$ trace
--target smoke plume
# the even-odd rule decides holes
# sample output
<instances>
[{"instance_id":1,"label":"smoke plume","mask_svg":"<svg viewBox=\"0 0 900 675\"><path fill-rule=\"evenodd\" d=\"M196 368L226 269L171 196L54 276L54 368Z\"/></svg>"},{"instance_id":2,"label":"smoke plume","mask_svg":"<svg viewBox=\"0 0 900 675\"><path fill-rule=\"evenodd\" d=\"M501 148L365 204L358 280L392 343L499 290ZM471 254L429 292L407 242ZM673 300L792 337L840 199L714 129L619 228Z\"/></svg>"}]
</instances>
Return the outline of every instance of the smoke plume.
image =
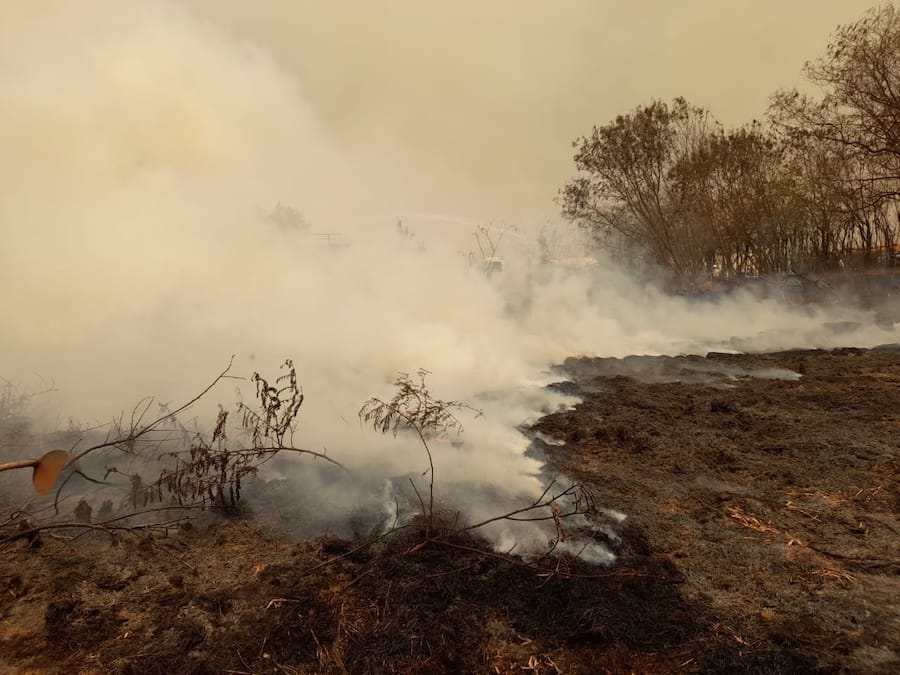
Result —
<instances>
[{"instance_id":1,"label":"smoke plume","mask_svg":"<svg viewBox=\"0 0 900 675\"><path fill-rule=\"evenodd\" d=\"M188 400L235 354L234 374L272 373L286 357L294 359L305 395L300 432L303 446L332 455L366 479L369 496L321 493L334 518L379 493L389 479L425 469L417 442L378 436L359 424L356 411L369 396L389 397L395 374L427 367L436 396L469 402L485 411L484 418L465 420L465 446L435 448L437 490L449 499L457 488L473 512L487 512L497 503L540 492L546 477L517 426L571 402L540 388L553 379L547 367L571 354L701 353L710 348L758 349L890 342L896 332L858 309L802 310L746 294L706 303L668 296L651 282L633 279L606 258L588 272L535 272L537 229L549 213L570 138L586 130L585 111L563 109L597 70L583 68L589 20L614 21L616 11L597 13L594 2L573 2L549 29L543 3L526 3L512 15L509 3L463 3L469 10L412 11L407 3L360 4L350 12L312 3L248 5L244 3L99 0L81 3L11 0L0 9L0 312L0 375L33 390L51 381L58 390L39 411L48 427L72 417L87 424L104 421L148 395L173 404ZM472 226L483 216L496 222L491 232L505 271L486 276ZM229 406L237 395L230 384L217 389L196 414L211 418L219 401ZM423 118L421 81L449 105ZM523 68L515 60L547 35L557 36ZM303 473L302 461L277 467L286 481ZM535 134L550 99L549 135ZM853 325L849 333L834 334L825 324ZM509 86L498 99L492 88L498 81ZM321 44L326 38L341 46L339 54ZM562 228L563 237L574 249L575 235ZM550 169L536 166L546 151Z\"/></svg>"}]
</instances>

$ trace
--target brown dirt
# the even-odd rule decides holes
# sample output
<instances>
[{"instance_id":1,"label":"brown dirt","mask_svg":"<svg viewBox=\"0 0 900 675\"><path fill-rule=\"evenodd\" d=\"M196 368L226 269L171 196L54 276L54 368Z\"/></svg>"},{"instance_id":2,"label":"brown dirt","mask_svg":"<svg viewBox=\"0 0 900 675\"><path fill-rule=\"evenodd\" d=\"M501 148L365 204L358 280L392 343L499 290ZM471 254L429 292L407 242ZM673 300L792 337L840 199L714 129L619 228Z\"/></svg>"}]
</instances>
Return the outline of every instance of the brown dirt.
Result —
<instances>
[{"instance_id":1,"label":"brown dirt","mask_svg":"<svg viewBox=\"0 0 900 675\"><path fill-rule=\"evenodd\" d=\"M893 351L844 350L753 356L712 355L709 359L568 360L565 389L580 391L585 401L575 409L542 419L536 429L566 443L543 448L553 465L593 486L602 504L629 515L610 542L620 559L611 570L565 561L576 577L540 576L513 561L486 555L484 542L462 537L425 545L413 527L358 551L351 542L325 538L290 544L241 519L185 530L168 537L111 539L99 532L68 543L44 534L38 547L22 539L0 545L0 671L23 673L185 673L444 672L529 673L712 672L716 673L897 672L900 628L900 499L896 442L900 421L900 355ZM803 374L797 381L753 378L748 371L777 376L777 367Z\"/></svg>"}]
</instances>

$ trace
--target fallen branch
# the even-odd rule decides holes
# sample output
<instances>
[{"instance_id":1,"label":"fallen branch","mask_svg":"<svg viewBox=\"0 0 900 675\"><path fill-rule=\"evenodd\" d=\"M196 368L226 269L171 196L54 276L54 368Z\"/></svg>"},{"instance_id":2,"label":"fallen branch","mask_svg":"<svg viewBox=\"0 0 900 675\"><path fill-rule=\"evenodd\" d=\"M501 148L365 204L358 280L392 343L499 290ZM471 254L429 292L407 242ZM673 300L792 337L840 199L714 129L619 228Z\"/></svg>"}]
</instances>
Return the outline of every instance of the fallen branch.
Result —
<instances>
[{"instance_id":1,"label":"fallen branch","mask_svg":"<svg viewBox=\"0 0 900 675\"><path fill-rule=\"evenodd\" d=\"M77 529L85 531L101 531L111 535L122 532L133 534L156 530L162 530L167 533L169 529L185 522L190 518L184 517L161 523L152 523L128 526L122 525L110 525L105 522L99 523L89 523L74 521L59 523L49 523L20 530L14 534L0 539L0 545L24 538L32 538L42 532L63 529ZM72 540L82 535L78 535Z\"/></svg>"}]
</instances>

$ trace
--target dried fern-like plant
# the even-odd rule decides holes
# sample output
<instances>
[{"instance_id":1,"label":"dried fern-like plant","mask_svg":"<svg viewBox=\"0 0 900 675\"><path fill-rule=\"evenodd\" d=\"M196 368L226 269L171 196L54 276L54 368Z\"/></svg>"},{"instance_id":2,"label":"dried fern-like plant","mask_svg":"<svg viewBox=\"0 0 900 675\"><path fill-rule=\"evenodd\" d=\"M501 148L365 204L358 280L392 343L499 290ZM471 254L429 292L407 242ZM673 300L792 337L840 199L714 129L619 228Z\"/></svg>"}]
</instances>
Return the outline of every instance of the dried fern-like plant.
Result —
<instances>
[{"instance_id":1,"label":"dried fern-like plant","mask_svg":"<svg viewBox=\"0 0 900 675\"><path fill-rule=\"evenodd\" d=\"M152 400L142 402L126 428L119 419L114 426L120 432L77 455L78 459L98 450L111 449L155 463L164 464L155 478L147 481L139 474L129 475L129 490L125 503L135 508L168 502L183 508L206 508L235 509L240 501L243 485L248 477L258 472L259 466L281 452L308 454L325 460L343 469L342 465L323 453L295 447L293 441L303 397L293 362L289 359L281 366L286 372L277 378L274 386L257 372L249 379L255 386L256 407L240 402L236 409L241 413L235 440L228 436L230 412L221 405L212 432L192 432L179 421L177 416L211 389L211 385L188 403L172 411L161 405L162 415L148 424L141 422ZM105 483L111 474L122 473L109 465L102 481L92 479L79 471L81 476L96 483ZM226 378L227 368L212 384ZM56 503L64 486L65 482L57 490Z\"/></svg>"},{"instance_id":2,"label":"dried fern-like plant","mask_svg":"<svg viewBox=\"0 0 900 675\"><path fill-rule=\"evenodd\" d=\"M288 359L282 366L287 372L276 379L274 387L257 372L249 380L254 383L257 405L255 409L242 402L236 405L241 414L240 429L250 440L249 445L230 448L226 432L229 413L221 405L213 432L209 438L200 434L196 435L187 452L169 453L175 463L174 467L163 470L155 482L141 489L140 495L144 502L162 501L167 495L180 505L196 503L217 508L234 509L241 498L242 481L256 473L260 465L280 452L297 452L322 458L342 468L340 464L321 453L294 447L293 438L298 422L298 415L304 399L292 360Z\"/></svg>"},{"instance_id":3,"label":"dried fern-like plant","mask_svg":"<svg viewBox=\"0 0 900 675\"><path fill-rule=\"evenodd\" d=\"M426 536L430 536L434 510L434 466L433 457L428 440L446 436L451 433L460 434L464 428L453 411L466 410L473 412L476 417L484 415L481 411L462 402L437 399L432 396L426 384L426 377L431 374L428 370L418 369L415 380L405 373L400 373L394 382L396 392L393 398L388 401L373 397L364 403L359 412L360 421L371 425L378 432L395 436L402 430L411 430L416 433L426 453L429 467L423 474L429 475L429 499L427 508L413 480L409 480L419 499L426 525Z\"/></svg>"},{"instance_id":4,"label":"dried fern-like plant","mask_svg":"<svg viewBox=\"0 0 900 675\"><path fill-rule=\"evenodd\" d=\"M297 418L304 399L302 391L298 384L296 371L292 361L288 358L282 366L287 372L276 379L274 387L256 371L251 378L256 387L256 395L259 405L259 410L255 410L242 403L238 403L238 409L242 414L242 427L251 432L254 446L259 446L268 441L273 441L278 445L284 445L286 435L289 443L292 443Z\"/></svg>"}]
</instances>

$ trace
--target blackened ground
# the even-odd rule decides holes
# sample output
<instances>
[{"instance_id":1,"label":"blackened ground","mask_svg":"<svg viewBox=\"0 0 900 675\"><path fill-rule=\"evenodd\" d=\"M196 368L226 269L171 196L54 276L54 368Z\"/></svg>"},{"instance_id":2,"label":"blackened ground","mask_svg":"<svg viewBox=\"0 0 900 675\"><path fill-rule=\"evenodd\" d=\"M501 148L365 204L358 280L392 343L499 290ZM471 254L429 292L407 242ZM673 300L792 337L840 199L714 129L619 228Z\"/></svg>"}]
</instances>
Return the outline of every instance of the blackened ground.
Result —
<instances>
[{"instance_id":1,"label":"blackened ground","mask_svg":"<svg viewBox=\"0 0 900 675\"><path fill-rule=\"evenodd\" d=\"M547 417L537 425L544 434L566 441L564 446L547 450L569 475L593 482L602 501L630 515L627 522L647 540L647 553L669 559L685 580L680 589L685 598L703 604L718 621L717 630L729 633L751 653L762 651L803 660L824 669L846 669L861 672L897 672L900 617L900 503L898 447L900 440L900 350L889 347L873 350L802 351L765 355L712 354L705 358L569 359L563 368L575 389L589 392L576 410Z\"/></svg>"},{"instance_id":2,"label":"blackened ground","mask_svg":"<svg viewBox=\"0 0 900 675\"><path fill-rule=\"evenodd\" d=\"M896 672L900 573L897 437L900 430L900 355L888 349L675 359L569 360L561 372L562 388L582 393L583 404L539 421L536 430L566 443L543 448L554 467L591 484L601 504L628 515L610 540L620 558L613 568L593 568L565 558L557 562L575 577L544 576L491 552L482 541L464 536L427 544L414 526L357 551L358 543L322 537L297 544L264 533L258 524L238 519L151 539L90 534L68 543L45 533L31 546L25 538L0 544L0 673L377 673L381 672L590 673L711 673Z\"/></svg>"}]
</instances>

